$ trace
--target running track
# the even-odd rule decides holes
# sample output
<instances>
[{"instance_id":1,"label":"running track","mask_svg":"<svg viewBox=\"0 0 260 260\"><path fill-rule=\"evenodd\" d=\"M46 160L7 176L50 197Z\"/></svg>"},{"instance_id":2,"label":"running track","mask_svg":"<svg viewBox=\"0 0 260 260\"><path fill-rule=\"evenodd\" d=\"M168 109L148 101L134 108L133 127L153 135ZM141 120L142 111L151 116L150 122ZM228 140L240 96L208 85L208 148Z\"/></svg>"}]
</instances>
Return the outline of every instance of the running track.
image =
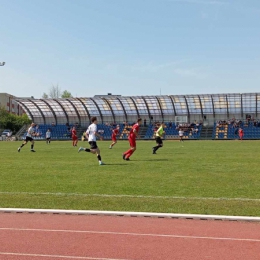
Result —
<instances>
[{"instance_id":1,"label":"running track","mask_svg":"<svg viewBox=\"0 0 260 260\"><path fill-rule=\"evenodd\" d=\"M88 215L71 215L15 213L0 213L0 260L49 260L66 259L75 260L79 259L114 260L186 260L220 259L225 260L260 260L260 223L227 221L195 220L137 217L92 216Z\"/></svg>"}]
</instances>

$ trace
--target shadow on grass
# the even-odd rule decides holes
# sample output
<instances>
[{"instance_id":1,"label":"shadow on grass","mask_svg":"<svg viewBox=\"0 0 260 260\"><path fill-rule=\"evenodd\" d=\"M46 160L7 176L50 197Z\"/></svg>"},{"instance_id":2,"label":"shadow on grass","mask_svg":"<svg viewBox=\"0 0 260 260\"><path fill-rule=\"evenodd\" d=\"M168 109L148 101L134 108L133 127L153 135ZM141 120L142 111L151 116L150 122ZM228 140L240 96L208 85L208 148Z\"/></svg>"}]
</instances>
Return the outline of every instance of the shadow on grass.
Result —
<instances>
[{"instance_id":1,"label":"shadow on grass","mask_svg":"<svg viewBox=\"0 0 260 260\"><path fill-rule=\"evenodd\" d=\"M111 166L120 165L121 166L128 165L128 163L105 163L105 167L106 165Z\"/></svg>"},{"instance_id":2,"label":"shadow on grass","mask_svg":"<svg viewBox=\"0 0 260 260\"><path fill-rule=\"evenodd\" d=\"M131 160L134 161L170 161L167 159L148 159L146 160Z\"/></svg>"}]
</instances>

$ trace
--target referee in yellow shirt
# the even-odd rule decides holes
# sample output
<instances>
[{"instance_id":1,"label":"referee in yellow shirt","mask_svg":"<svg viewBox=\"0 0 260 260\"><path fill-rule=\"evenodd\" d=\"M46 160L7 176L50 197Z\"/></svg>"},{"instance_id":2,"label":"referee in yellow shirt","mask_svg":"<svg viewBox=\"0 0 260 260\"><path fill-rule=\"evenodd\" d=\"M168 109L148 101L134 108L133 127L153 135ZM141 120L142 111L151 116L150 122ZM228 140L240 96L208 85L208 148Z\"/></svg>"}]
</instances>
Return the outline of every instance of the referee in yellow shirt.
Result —
<instances>
[{"instance_id":1,"label":"referee in yellow shirt","mask_svg":"<svg viewBox=\"0 0 260 260\"><path fill-rule=\"evenodd\" d=\"M164 128L167 126L163 123L162 123L156 132L156 139L155 137L156 143L157 145L152 148L153 150L153 154L156 154L156 152L159 148L163 147L163 144L162 137L165 133Z\"/></svg>"}]
</instances>

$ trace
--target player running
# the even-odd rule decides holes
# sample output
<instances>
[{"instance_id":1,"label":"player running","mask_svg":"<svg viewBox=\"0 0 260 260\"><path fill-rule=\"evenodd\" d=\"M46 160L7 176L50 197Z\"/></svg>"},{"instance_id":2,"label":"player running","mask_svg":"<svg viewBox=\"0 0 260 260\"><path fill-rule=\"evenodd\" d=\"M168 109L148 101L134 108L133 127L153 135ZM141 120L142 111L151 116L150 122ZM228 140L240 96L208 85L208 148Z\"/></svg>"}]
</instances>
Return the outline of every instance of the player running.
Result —
<instances>
[{"instance_id":1,"label":"player running","mask_svg":"<svg viewBox=\"0 0 260 260\"><path fill-rule=\"evenodd\" d=\"M71 132L72 136L72 144L74 147L77 146L78 141L77 132L75 127L73 127Z\"/></svg>"},{"instance_id":2,"label":"player running","mask_svg":"<svg viewBox=\"0 0 260 260\"><path fill-rule=\"evenodd\" d=\"M93 154L96 154L97 156L98 162L99 160L99 165L104 165L104 164L101 159L100 150L97 145L96 141L96 137L100 137L98 138L102 139L102 137L97 131L97 119L96 117L92 117L91 120L92 123L88 128L86 132L86 137L88 138L89 146L90 144L90 149L88 148L80 147L78 150L78 152L84 151L89 152Z\"/></svg>"},{"instance_id":3,"label":"player running","mask_svg":"<svg viewBox=\"0 0 260 260\"><path fill-rule=\"evenodd\" d=\"M116 138L118 134L119 136L119 131L120 127L118 124L116 128L112 130L112 138L111 136L112 141L111 146L110 144L109 149L113 149L112 148L117 142L117 138Z\"/></svg>"},{"instance_id":4,"label":"player running","mask_svg":"<svg viewBox=\"0 0 260 260\"><path fill-rule=\"evenodd\" d=\"M180 127L179 134L180 141L184 142L183 138L184 134L184 132Z\"/></svg>"},{"instance_id":5,"label":"player running","mask_svg":"<svg viewBox=\"0 0 260 260\"><path fill-rule=\"evenodd\" d=\"M46 133L46 143L49 144L50 144L51 140L51 132L49 128Z\"/></svg>"},{"instance_id":6,"label":"player running","mask_svg":"<svg viewBox=\"0 0 260 260\"><path fill-rule=\"evenodd\" d=\"M135 152L136 148L136 137L139 137L138 132L139 132L139 128L142 122L142 120L140 117L135 125L134 123L134 125L130 131L128 138L130 146L130 149L126 151L123 155L123 159L129 161L130 156Z\"/></svg>"},{"instance_id":7,"label":"player running","mask_svg":"<svg viewBox=\"0 0 260 260\"><path fill-rule=\"evenodd\" d=\"M162 123L156 132L156 139L155 137L156 143L157 145L152 148L153 150L153 154L156 154L156 152L159 148L163 147L163 144L162 137L165 133L164 128L167 126L163 123Z\"/></svg>"},{"instance_id":8,"label":"player running","mask_svg":"<svg viewBox=\"0 0 260 260\"><path fill-rule=\"evenodd\" d=\"M31 152L37 152L34 149L34 141L33 136L35 136L35 125L33 122L28 129L26 135L26 137L22 145L18 148L18 152L20 152L21 148L27 144L29 140L31 143Z\"/></svg>"},{"instance_id":9,"label":"player running","mask_svg":"<svg viewBox=\"0 0 260 260\"><path fill-rule=\"evenodd\" d=\"M242 128L239 128L239 132L238 130L239 135L239 139L242 141L243 140L244 132Z\"/></svg>"}]
</instances>

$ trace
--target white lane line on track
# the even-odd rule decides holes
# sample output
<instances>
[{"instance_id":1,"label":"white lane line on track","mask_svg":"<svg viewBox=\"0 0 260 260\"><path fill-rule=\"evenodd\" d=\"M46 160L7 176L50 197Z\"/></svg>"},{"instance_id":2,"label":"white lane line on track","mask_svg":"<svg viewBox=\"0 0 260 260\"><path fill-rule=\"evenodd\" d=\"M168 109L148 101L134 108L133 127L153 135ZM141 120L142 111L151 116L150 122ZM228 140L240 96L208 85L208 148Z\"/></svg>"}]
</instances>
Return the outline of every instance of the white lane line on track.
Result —
<instances>
[{"instance_id":1,"label":"white lane line on track","mask_svg":"<svg viewBox=\"0 0 260 260\"><path fill-rule=\"evenodd\" d=\"M249 242L260 242L260 239L240 238L217 237L194 236L179 235L165 234L156 234L136 233L117 232L101 231L95 231L75 230L62 230L42 229L36 229L16 228L0 228L0 230L14 231L41 232L49 232L76 233L100 234L115 235L136 236L158 237L173 238L194 239L216 240L240 241Z\"/></svg>"},{"instance_id":2,"label":"white lane line on track","mask_svg":"<svg viewBox=\"0 0 260 260\"><path fill-rule=\"evenodd\" d=\"M123 259L105 258L90 257L84 256L69 256L57 255L53 255L35 254L20 253L4 252L0 252L0 255L18 256L36 257L55 258L72 259L77 259L94 260L131 260L129 259Z\"/></svg>"},{"instance_id":3,"label":"white lane line on track","mask_svg":"<svg viewBox=\"0 0 260 260\"><path fill-rule=\"evenodd\" d=\"M210 200L219 201L223 200L230 201L251 201L260 202L260 198L230 198L222 197L218 198L210 197L194 197L174 196L164 196L134 195L129 195L105 194L98 194L70 193L66 193L38 192L0 192L0 194L7 195L38 195L65 196L69 196L90 197L101 197L128 198L137 198L158 199L180 199L187 200L185 199L196 200Z\"/></svg>"}]
</instances>

